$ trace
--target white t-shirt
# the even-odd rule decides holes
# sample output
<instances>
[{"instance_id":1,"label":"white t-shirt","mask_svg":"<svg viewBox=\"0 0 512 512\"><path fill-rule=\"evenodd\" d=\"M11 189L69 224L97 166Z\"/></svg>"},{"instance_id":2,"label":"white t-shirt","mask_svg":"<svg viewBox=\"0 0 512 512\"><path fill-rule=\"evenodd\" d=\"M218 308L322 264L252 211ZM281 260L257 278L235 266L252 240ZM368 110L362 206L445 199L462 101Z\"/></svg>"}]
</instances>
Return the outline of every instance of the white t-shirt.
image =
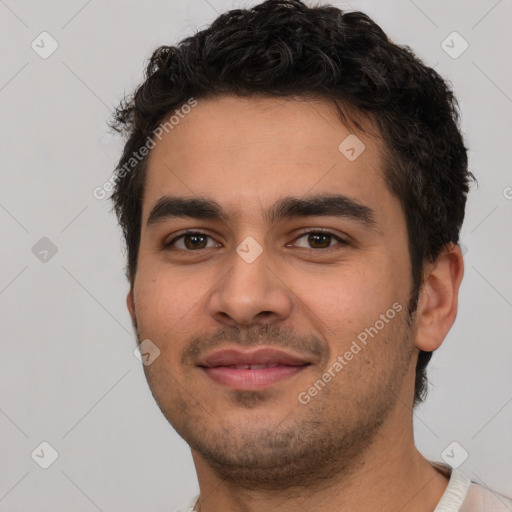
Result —
<instances>
[{"instance_id":1,"label":"white t-shirt","mask_svg":"<svg viewBox=\"0 0 512 512\"><path fill-rule=\"evenodd\" d=\"M512 512L512 500L494 492L472 481L462 473L443 464L434 463L436 467L441 468L450 479L446 489L433 512ZM198 495L174 512L194 512L194 506L198 500Z\"/></svg>"}]
</instances>

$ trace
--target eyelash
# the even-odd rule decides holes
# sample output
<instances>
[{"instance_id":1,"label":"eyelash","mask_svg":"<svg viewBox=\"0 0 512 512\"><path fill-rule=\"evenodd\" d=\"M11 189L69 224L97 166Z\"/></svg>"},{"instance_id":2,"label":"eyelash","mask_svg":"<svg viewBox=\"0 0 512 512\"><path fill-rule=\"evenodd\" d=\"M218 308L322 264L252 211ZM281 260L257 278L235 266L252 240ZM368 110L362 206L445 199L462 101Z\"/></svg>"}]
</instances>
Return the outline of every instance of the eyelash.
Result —
<instances>
[{"instance_id":1,"label":"eyelash","mask_svg":"<svg viewBox=\"0 0 512 512\"><path fill-rule=\"evenodd\" d=\"M298 247L310 251L317 251L330 252L330 250L336 250L336 245L346 246L349 243L339 236L329 231L318 228L302 232L295 238L295 241L309 234L321 234L330 236L336 240L339 243L325 248L310 248ZM187 236L196 235L207 237L213 239L208 234L198 231L194 231L186 231L164 244L164 249L169 249L179 240ZM183 249L179 248L175 250L183 252L198 252L205 249Z\"/></svg>"}]
</instances>

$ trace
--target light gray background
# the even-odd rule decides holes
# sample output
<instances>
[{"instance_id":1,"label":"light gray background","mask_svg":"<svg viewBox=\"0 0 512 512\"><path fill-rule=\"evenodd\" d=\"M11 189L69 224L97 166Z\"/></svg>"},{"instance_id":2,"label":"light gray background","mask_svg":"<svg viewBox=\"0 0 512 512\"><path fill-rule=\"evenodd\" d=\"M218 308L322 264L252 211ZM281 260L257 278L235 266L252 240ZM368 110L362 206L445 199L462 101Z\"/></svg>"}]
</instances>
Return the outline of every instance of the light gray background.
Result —
<instances>
[{"instance_id":1,"label":"light gray background","mask_svg":"<svg viewBox=\"0 0 512 512\"><path fill-rule=\"evenodd\" d=\"M0 275L1 382L0 393L0 511L170 511L197 492L197 481L189 450L160 413L146 383L140 362L133 356L135 342L125 302L124 254L120 232L108 202L95 199L91 191L110 177L121 148L119 140L109 135L105 124L114 105L141 80L144 62L158 45L175 43L228 8L259 3L225 0L151 1L42 1L0 0L0 33L2 53L0 74L1 142L0 228L2 241ZM510 169L512 68L510 64L512 1L403 1L331 2L340 7L361 9L374 18L395 41L411 46L426 62L452 81L463 112L463 128L470 150L470 169L478 176L480 188L473 187L462 232L466 264L457 322L430 365L430 398L414 413L417 443L426 456L439 461L447 445L456 440L470 455L459 469L503 494L512 495L512 345L510 335L512 327L512 244L510 234L512 179ZM60 46L48 59L41 58L30 46L43 30L49 32ZM45 440L60 454L48 469L42 469L30 455ZM455 60L440 45L455 30L470 44L467 50ZM49 237L59 252L43 263L31 250L42 237ZM51 453L39 450L39 462ZM457 445L455 456L463 453Z\"/></svg>"}]
</instances>

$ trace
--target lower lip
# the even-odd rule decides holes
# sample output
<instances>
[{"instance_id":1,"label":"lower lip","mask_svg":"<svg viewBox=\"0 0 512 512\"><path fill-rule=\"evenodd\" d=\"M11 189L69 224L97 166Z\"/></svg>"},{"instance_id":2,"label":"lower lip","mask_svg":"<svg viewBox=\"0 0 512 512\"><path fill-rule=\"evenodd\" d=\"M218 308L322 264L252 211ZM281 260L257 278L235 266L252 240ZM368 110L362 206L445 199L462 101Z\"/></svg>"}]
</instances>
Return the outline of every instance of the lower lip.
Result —
<instances>
[{"instance_id":1,"label":"lower lip","mask_svg":"<svg viewBox=\"0 0 512 512\"><path fill-rule=\"evenodd\" d=\"M232 388L249 390L263 388L281 381L294 375L305 369L307 365L300 366L278 366L270 368L258 369L238 369L227 367L218 367L202 368L210 378L219 383Z\"/></svg>"}]
</instances>

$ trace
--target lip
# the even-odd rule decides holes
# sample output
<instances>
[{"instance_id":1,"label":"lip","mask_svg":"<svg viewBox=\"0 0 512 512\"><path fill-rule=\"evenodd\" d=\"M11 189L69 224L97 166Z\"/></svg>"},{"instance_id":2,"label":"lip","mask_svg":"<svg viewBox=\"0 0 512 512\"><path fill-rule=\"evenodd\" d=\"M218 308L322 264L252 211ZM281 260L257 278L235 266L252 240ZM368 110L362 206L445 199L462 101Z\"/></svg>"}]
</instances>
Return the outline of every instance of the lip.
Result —
<instances>
[{"instance_id":1,"label":"lip","mask_svg":"<svg viewBox=\"0 0 512 512\"><path fill-rule=\"evenodd\" d=\"M220 384L236 389L242 389L247 390L264 388L296 375L312 363L311 359L272 348L261 348L253 351L241 351L237 349L227 349L219 350L207 355L198 362L198 366L205 372L208 377ZM265 368L249 369L246 365L265 365Z\"/></svg>"},{"instance_id":2,"label":"lip","mask_svg":"<svg viewBox=\"0 0 512 512\"><path fill-rule=\"evenodd\" d=\"M261 364L275 364L289 366L298 366L311 363L310 359L276 349L272 348L260 348L250 351L242 351L238 349L225 349L214 351L198 361L198 366L209 367Z\"/></svg>"}]
</instances>

